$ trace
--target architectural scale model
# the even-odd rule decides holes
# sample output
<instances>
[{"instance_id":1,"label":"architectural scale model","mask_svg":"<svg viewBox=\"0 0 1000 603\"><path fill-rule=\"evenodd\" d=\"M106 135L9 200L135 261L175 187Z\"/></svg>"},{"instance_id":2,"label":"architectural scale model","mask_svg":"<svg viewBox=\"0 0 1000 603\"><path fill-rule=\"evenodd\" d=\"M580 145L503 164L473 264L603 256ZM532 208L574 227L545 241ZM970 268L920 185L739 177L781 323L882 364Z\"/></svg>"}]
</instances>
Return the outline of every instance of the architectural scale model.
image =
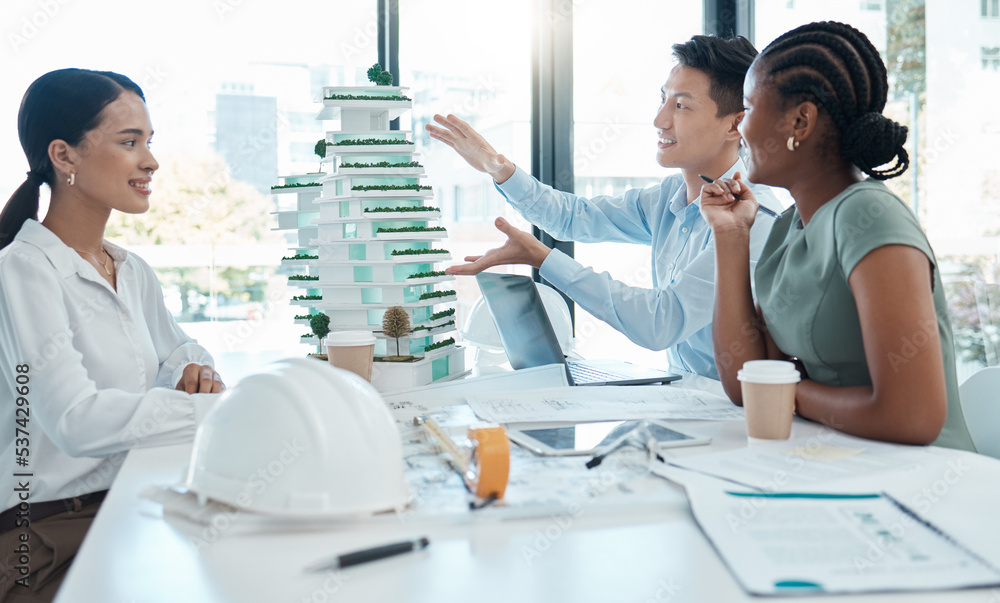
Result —
<instances>
[{"instance_id":1,"label":"architectural scale model","mask_svg":"<svg viewBox=\"0 0 1000 603\"><path fill-rule=\"evenodd\" d=\"M302 289L290 302L302 308L294 321L305 331L300 341L319 346L320 342L309 330L309 316L322 312L329 316L331 331L370 330L377 338L372 383L382 391L418 386L464 373L464 349L456 344L453 276L444 274L441 263L452 259L443 242L448 232L436 224L441 212L431 205L432 189L420 182L426 176L413 143L407 140L408 130L389 130L389 122L412 108L412 101L402 94L407 88L373 84L369 86L323 87L319 120L339 120L340 129L327 132L325 139L317 143L317 154L322 155L320 173L283 177L271 194L279 195L278 230L297 231L295 246L281 264L298 268L288 284ZM412 332L398 341L382 333L383 314L392 306L401 307L409 316Z\"/></svg>"}]
</instances>

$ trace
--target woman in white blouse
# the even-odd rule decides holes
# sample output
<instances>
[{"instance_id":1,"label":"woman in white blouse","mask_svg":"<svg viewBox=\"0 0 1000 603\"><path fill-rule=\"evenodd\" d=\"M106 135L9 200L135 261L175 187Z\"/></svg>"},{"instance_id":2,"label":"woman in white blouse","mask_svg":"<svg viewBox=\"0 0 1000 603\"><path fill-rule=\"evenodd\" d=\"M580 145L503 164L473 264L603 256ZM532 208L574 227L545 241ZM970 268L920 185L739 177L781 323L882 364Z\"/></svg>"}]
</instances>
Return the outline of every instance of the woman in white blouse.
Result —
<instances>
[{"instance_id":1,"label":"woman in white blouse","mask_svg":"<svg viewBox=\"0 0 1000 603\"><path fill-rule=\"evenodd\" d=\"M142 259L104 240L104 230L112 210L135 214L148 210L153 172L159 167L148 146L153 133L141 88L126 77L116 73L66 69L44 74L28 88L18 114L18 132L31 171L0 213L0 426L3 470L0 479L0 600L51 600L126 452L133 447L177 443L192 438L196 425L211 403L224 386L207 351L185 335L164 306L161 288L151 268ZM39 223L39 187L44 183L51 188L50 208Z\"/></svg>"}]
</instances>

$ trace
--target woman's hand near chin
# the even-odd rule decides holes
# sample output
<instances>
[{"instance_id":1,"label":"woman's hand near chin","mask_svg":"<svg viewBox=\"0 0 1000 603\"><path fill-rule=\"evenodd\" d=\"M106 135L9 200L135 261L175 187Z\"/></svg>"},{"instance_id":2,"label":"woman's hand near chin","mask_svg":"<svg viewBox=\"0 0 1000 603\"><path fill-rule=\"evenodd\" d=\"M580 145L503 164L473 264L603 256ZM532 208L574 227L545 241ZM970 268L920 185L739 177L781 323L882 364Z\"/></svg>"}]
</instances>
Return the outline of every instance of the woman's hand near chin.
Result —
<instances>
[{"instance_id":1,"label":"woman's hand near chin","mask_svg":"<svg viewBox=\"0 0 1000 603\"><path fill-rule=\"evenodd\" d=\"M701 213L717 237L728 232L739 232L748 233L755 221L758 204L750 188L741 178L741 174L737 172L732 179L722 178L703 185L701 193Z\"/></svg>"}]
</instances>

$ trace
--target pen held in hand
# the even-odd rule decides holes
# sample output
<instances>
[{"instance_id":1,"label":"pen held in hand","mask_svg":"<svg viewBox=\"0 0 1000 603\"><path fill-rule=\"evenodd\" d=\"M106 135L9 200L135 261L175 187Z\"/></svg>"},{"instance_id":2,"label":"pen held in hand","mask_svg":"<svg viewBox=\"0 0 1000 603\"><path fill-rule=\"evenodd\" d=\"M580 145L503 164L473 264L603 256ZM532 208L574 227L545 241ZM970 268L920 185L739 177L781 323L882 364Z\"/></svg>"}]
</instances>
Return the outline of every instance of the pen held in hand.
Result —
<instances>
[{"instance_id":1,"label":"pen held in hand","mask_svg":"<svg viewBox=\"0 0 1000 603\"><path fill-rule=\"evenodd\" d=\"M758 203L758 211L775 219L780 219L781 215L766 207ZM699 177L708 183L714 183L716 180L703 175L699 175Z\"/></svg>"},{"instance_id":2,"label":"pen held in hand","mask_svg":"<svg viewBox=\"0 0 1000 603\"><path fill-rule=\"evenodd\" d=\"M400 542L361 550L345 554L318 562L305 568L305 572L312 572L344 568L382 559L401 554L424 549L429 545L429 541L425 536L416 540Z\"/></svg>"}]
</instances>

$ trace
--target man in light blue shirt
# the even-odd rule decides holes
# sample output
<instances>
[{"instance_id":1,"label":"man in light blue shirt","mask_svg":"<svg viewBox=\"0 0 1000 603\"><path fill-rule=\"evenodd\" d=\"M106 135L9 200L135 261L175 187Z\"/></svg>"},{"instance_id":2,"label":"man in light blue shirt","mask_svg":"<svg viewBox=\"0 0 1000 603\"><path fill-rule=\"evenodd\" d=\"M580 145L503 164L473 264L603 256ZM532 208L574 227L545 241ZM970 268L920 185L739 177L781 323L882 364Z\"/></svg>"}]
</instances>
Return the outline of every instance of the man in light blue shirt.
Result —
<instances>
[{"instance_id":1,"label":"man in light blue shirt","mask_svg":"<svg viewBox=\"0 0 1000 603\"><path fill-rule=\"evenodd\" d=\"M669 367L718 379L714 361L711 323L715 293L714 278L715 246L713 234L700 213L701 174L713 179L747 173L739 154L740 137L737 128L743 116L742 89L744 76L757 51L746 39L695 35L690 41L672 46L677 62L662 89L661 105L653 123L658 135L657 158L659 165L680 168L681 172L667 177L656 187L633 189L618 197L604 196L586 199L545 186L499 154L470 126L455 116L434 116L439 126L426 125L431 136L452 146L471 166L492 176L501 192L519 213L557 239L585 242L621 242L651 245L653 289L628 286L605 273L598 273L498 218L495 225L509 237L504 245L483 255L464 258L470 263L447 268L451 274L475 274L498 264L526 264L539 268L541 276L595 316L610 324L638 345L654 350L668 349ZM762 214L751 229L751 273L774 220ZM769 188L751 185L759 203L779 213L782 209Z\"/></svg>"}]
</instances>

